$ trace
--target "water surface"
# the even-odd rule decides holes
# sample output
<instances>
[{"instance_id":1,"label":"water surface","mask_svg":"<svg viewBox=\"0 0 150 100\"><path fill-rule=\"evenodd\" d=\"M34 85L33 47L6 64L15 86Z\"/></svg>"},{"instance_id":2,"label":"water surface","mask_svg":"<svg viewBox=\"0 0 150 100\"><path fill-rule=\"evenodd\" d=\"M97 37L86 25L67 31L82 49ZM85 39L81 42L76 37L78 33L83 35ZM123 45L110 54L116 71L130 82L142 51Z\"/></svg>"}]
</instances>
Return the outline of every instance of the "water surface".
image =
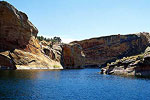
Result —
<instances>
[{"instance_id":1,"label":"water surface","mask_svg":"<svg viewBox=\"0 0 150 100\"><path fill-rule=\"evenodd\" d=\"M139 78L128 78L110 75L101 75L97 73L101 70L97 69L78 69L76 70L24 70L4 71L0 71L0 99L3 100L150 100L150 81L149 79Z\"/></svg>"}]
</instances>

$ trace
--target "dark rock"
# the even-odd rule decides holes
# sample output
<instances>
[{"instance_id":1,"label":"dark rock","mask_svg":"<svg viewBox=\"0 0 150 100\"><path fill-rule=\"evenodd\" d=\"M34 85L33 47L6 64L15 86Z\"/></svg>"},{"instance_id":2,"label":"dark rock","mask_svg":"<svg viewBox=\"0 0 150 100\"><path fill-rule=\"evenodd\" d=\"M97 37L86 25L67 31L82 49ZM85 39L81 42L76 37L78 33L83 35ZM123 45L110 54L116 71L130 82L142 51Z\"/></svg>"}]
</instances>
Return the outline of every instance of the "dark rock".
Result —
<instances>
[{"instance_id":1,"label":"dark rock","mask_svg":"<svg viewBox=\"0 0 150 100\"><path fill-rule=\"evenodd\" d=\"M116 61L109 64L107 64L107 66L101 69L101 73L104 74L112 74L119 75L123 75L128 76L126 75L141 76L150 76L150 51L148 54L147 50L148 50L147 48L143 54L141 54L137 55L128 57L125 58L125 56L123 59L117 60Z\"/></svg>"}]
</instances>

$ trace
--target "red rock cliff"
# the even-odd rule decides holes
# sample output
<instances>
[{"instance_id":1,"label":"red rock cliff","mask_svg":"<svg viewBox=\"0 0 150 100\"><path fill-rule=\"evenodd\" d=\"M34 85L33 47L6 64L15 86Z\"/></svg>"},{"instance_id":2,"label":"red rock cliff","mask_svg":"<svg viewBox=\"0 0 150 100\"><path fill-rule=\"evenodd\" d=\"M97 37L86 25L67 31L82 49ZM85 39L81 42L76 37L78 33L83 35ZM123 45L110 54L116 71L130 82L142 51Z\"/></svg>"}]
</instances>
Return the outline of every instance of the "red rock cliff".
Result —
<instances>
[{"instance_id":1,"label":"red rock cliff","mask_svg":"<svg viewBox=\"0 0 150 100\"><path fill-rule=\"evenodd\" d=\"M71 43L76 43L80 44L83 50L83 52L85 55L85 65L101 65L119 58L121 58L125 56L129 56L133 55L138 54L144 51L145 49L149 44L149 37L150 37L149 33L147 33L143 32L143 33L134 34L124 35L114 35L102 37L89 39L80 41L75 41Z\"/></svg>"},{"instance_id":2,"label":"red rock cliff","mask_svg":"<svg viewBox=\"0 0 150 100\"><path fill-rule=\"evenodd\" d=\"M81 68L85 65L84 56L82 49L82 48L79 44L75 43L70 43L72 44L64 44L62 47L62 51L63 49L62 54L62 58L61 62L65 69L66 68L68 69L73 68Z\"/></svg>"}]
</instances>

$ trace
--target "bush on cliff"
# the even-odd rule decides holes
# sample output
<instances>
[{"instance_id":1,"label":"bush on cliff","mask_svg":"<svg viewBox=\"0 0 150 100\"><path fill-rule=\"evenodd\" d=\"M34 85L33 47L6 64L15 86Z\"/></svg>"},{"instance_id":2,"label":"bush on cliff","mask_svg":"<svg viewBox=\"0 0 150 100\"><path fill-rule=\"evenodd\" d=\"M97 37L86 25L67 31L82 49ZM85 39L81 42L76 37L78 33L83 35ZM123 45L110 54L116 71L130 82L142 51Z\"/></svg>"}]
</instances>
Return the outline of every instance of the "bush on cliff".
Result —
<instances>
[{"instance_id":1,"label":"bush on cliff","mask_svg":"<svg viewBox=\"0 0 150 100\"><path fill-rule=\"evenodd\" d=\"M60 37L56 37L56 36L52 38L48 38L41 36L37 36L37 39L40 41L46 40L44 41L49 42L51 41L53 43L57 43L55 42L61 43L61 41L62 41Z\"/></svg>"}]
</instances>

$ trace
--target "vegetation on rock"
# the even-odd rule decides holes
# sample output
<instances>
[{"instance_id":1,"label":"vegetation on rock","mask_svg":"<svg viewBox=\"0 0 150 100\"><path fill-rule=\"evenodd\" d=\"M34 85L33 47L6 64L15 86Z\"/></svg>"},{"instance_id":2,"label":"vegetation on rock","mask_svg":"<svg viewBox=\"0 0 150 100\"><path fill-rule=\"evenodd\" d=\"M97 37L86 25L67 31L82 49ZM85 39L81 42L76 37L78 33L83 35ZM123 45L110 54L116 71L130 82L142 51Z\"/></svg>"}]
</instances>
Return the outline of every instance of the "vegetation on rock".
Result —
<instances>
[{"instance_id":1,"label":"vegetation on rock","mask_svg":"<svg viewBox=\"0 0 150 100\"><path fill-rule=\"evenodd\" d=\"M143 76L149 76L150 74L150 47L147 47L147 48L144 53L139 54L137 55L126 57L124 57L121 59L116 60L115 62L108 63L106 64L108 65L103 68L101 68L101 73L104 74L108 74L123 75L128 75Z\"/></svg>"},{"instance_id":2,"label":"vegetation on rock","mask_svg":"<svg viewBox=\"0 0 150 100\"><path fill-rule=\"evenodd\" d=\"M37 36L37 39L40 41L46 40L44 41L48 42L57 43L55 42L61 43L61 41L62 41L60 37L56 37L56 36L52 38L48 38L41 36Z\"/></svg>"}]
</instances>

